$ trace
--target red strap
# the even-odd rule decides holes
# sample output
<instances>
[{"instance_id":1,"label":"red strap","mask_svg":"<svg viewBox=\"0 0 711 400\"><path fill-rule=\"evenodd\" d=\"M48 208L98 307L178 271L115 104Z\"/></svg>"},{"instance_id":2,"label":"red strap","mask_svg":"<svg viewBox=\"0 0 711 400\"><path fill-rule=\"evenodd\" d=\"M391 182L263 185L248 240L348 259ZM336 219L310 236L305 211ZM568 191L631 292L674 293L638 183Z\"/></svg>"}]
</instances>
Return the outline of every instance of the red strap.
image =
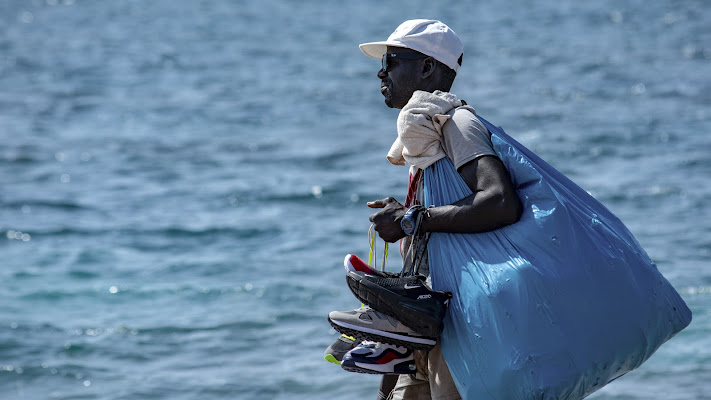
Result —
<instances>
[{"instance_id":1,"label":"red strap","mask_svg":"<svg viewBox=\"0 0 711 400\"><path fill-rule=\"evenodd\" d=\"M416 199L417 191L419 184L420 180L422 177L422 169L417 169L417 171L414 175L410 174L409 177L408 191L405 202L404 206L408 208L412 207L414 205L420 205L421 203Z\"/></svg>"}]
</instances>

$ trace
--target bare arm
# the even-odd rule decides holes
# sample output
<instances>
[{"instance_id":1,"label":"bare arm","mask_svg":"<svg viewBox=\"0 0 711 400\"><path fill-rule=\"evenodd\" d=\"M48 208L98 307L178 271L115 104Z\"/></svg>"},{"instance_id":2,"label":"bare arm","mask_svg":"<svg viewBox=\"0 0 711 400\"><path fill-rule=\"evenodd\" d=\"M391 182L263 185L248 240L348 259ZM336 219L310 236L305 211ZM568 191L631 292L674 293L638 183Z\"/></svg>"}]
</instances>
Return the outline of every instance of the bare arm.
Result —
<instances>
[{"instance_id":1,"label":"bare arm","mask_svg":"<svg viewBox=\"0 0 711 400\"><path fill-rule=\"evenodd\" d=\"M467 163L459 169L460 174L471 189L473 194L453 204L429 209L422 223L422 229L427 232L475 233L493 230L514 223L520 218L522 207L506 169L498 158L491 156L483 156ZM369 207L383 209L370 216L370 220L374 223L375 229L385 241L394 242L405 236L400 226L400 222L406 211L405 207L392 198L367 203Z\"/></svg>"},{"instance_id":2,"label":"bare arm","mask_svg":"<svg viewBox=\"0 0 711 400\"><path fill-rule=\"evenodd\" d=\"M461 167L459 171L465 181L470 188L473 194L451 205L443 206L430 209L423 222L423 231L430 232L477 233L493 230L516 222L520 217L522 207L511 182L508 173L503 164L498 158L491 156L484 156L468 163Z\"/></svg>"}]
</instances>

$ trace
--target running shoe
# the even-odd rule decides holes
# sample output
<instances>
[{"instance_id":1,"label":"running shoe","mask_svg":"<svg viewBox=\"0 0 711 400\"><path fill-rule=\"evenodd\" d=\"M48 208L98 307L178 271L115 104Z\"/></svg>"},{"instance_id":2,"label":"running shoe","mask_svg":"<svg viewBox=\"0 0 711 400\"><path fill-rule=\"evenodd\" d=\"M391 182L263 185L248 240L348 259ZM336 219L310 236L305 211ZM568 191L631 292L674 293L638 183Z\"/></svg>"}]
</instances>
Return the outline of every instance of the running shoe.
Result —
<instances>
[{"instance_id":1,"label":"running shoe","mask_svg":"<svg viewBox=\"0 0 711 400\"><path fill-rule=\"evenodd\" d=\"M424 283L424 277L414 276L391 278L384 278L359 272L348 271L347 276L347 283L354 295L365 304L382 313L394 318L421 335L428 337L437 338L442 331L444 318L451 293L442 291L433 291Z\"/></svg>"},{"instance_id":2,"label":"running shoe","mask_svg":"<svg viewBox=\"0 0 711 400\"><path fill-rule=\"evenodd\" d=\"M334 311L329 314L328 319L333 328L340 333L353 336L358 340L367 340L393 344L419 350L430 350L436 343L436 336L432 337L425 336L414 331L400 322L396 319L379 312L365 305L359 309L348 311Z\"/></svg>"},{"instance_id":3,"label":"running shoe","mask_svg":"<svg viewBox=\"0 0 711 400\"><path fill-rule=\"evenodd\" d=\"M324 359L329 362L339 365L341 365L344 355L357 346L359 342L353 337L345 335L340 335L338 339L325 350Z\"/></svg>"},{"instance_id":4,"label":"running shoe","mask_svg":"<svg viewBox=\"0 0 711 400\"><path fill-rule=\"evenodd\" d=\"M362 272L371 275L382 277L398 277L398 274L391 273L383 271L379 271L373 268L358 256L351 254L347 254L344 260L344 265L346 272L350 271L355 272Z\"/></svg>"},{"instance_id":5,"label":"running shoe","mask_svg":"<svg viewBox=\"0 0 711 400\"><path fill-rule=\"evenodd\" d=\"M398 346L382 343L369 341L365 341L344 355L341 367L345 370L352 372L371 374L412 374L416 372L416 365L414 359L413 350Z\"/></svg>"}]
</instances>

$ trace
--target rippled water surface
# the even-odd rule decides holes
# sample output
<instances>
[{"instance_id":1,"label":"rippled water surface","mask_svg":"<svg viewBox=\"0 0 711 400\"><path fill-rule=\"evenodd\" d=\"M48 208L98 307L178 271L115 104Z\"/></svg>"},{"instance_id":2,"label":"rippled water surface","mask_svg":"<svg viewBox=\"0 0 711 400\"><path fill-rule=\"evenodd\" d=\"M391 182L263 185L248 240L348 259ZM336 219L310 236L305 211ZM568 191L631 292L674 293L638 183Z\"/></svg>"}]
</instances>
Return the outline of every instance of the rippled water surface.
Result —
<instances>
[{"instance_id":1,"label":"rippled water surface","mask_svg":"<svg viewBox=\"0 0 711 400\"><path fill-rule=\"evenodd\" d=\"M384 156L395 135L396 111L384 107L376 75L379 63L360 54L357 43L386 38L402 20L423 17L442 19L459 33L465 45L464 64L453 91L598 198L624 221L692 309L695 321L640 368L590 396L595 399L711 399L711 206L711 13L705 1L555 2L370 1L338 2L294 1L163 1L7 0L0 3L0 398L7 399L252 399L376 398L377 377L348 373L322 360L323 350L337 337L326 321L328 311L358 306L343 282L342 258L347 253L367 254L368 200L390 195L404 200L407 171L388 164Z\"/></svg>"}]
</instances>

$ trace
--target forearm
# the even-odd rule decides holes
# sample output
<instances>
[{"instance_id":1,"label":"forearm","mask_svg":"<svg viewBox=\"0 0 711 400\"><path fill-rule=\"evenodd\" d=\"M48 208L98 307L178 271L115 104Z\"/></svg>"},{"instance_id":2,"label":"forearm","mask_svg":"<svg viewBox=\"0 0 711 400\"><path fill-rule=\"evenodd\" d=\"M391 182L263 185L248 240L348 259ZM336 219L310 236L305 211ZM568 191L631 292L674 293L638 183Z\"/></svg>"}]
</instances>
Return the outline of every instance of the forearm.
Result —
<instances>
[{"instance_id":1,"label":"forearm","mask_svg":"<svg viewBox=\"0 0 711 400\"><path fill-rule=\"evenodd\" d=\"M520 218L521 210L521 204L515 193L504 193L478 192L463 199L454 204L428 209L423 219L421 229L427 232L476 233L490 231L516 222Z\"/></svg>"},{"instance_id":2,"label":"forearm","mask_svg":"<svg viewBox=\"0 0 711 400\"><path fill-rule=\"evenodd\" d=\"M485 156L471 161L460 168L459 172L462 177L474 194L462 199L454 204L429 209L424 212L420 230L426 232L477 233L493 230L516 222L520 218L522 206L506 170L498 158L491 156ZM406 212L405 207L391 197L367 203L370 208L382 209L371 215L370 219L381 238L388 242L395 242L406 235L401 227L401 222Z\"/></svg>"}]
</instances>

